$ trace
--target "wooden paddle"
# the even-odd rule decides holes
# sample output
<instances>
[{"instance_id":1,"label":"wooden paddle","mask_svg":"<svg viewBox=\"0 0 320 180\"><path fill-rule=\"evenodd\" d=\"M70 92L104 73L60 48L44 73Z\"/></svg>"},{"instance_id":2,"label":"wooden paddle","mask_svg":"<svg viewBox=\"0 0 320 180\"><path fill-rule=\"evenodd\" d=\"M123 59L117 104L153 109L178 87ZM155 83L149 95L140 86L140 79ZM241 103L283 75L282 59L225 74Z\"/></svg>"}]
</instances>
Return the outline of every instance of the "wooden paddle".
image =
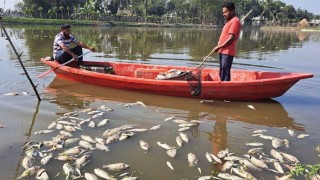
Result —
<instances>
[{"instance_id":1,"label":"wooden paddle","mask_svg":"<svg viewBox=\"0 0 320 180\"><path fill-rule=\"evenodd\" d=\"M37 78L40 78L58 69L59 68L68 64L74 60L74 58L72 58L72 59L60 65L45 72L37 76ZM81 54L83 55L78 56L78 58L79 58L91 52L92 51L88 51L88 52Z\"/></svg>"}]
</instances>

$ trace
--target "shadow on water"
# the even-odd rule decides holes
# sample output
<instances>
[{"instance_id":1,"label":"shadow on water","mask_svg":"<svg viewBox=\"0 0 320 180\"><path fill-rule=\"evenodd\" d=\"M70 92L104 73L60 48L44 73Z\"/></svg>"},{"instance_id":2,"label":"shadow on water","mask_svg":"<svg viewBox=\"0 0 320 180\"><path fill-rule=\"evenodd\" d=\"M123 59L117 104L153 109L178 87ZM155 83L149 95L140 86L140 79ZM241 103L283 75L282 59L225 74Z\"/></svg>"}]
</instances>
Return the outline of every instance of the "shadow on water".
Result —
<instances>
[{"instance_id":1,"label":"shadow on water","mask_svg":"<svg viewBox=\"0 0 320 180\"><path fill-rule=\"evenodd\" d=\"M303 125L295 124L294 119L290 117L282 105L278 102L272 99L264 101L254 102L234 102L214 101L207 103L202 103L197 99L182 98L149 94L140 93L108 88L104 88L80 83L63 80L56 77L45 90L45 93L51 94L54 93L55 95L51 102L70 110L74 110L76 108L86 107L95 100L94 98L123 102L130 102L141 101L145 103L146 105L185 111L189 114L186 118L190 120L194 119L211 120L219 122L224 122L229 120L234 121L239 121L250 124L272 127L286 127L301 131L305 130L304 129ZM250 109L248 106L249 104L254 106L257 110Z\"/></svg>"}]
</instances>

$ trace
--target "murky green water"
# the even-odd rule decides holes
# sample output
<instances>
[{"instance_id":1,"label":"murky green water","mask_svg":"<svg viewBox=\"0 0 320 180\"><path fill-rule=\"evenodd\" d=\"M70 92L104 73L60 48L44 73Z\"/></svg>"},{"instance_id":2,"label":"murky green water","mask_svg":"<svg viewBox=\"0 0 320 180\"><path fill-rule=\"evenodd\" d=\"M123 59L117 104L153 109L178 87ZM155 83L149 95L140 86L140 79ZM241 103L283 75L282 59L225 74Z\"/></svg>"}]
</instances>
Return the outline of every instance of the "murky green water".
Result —
<instances>
[{"instance_id":1,"label":"murky green water","mask_svg":"<svg viewBox=\"0 0 320 180\"><path fill-rule=\"evenodd\" d=\"M93 169L100 167L104 164L123 162L131 165L131 169L125 170L142 179L197 179L197 177L219 171L220 166L210 164L205 157L205 152L216 153L220 150L227 147L238 156L245 154L249 148L245 143L258 141L264 143L265 151L267 155L272 147L270 141L251 136L255 129L268 129L267 134L290 141L290 149L281 146L280 150L297 156L303 164L319 164L319 153L316 149L320 142L319 123L320 92L319 65L320 33L286 32L263 32L256 30L243 30L238 43L238 54L232 67L241 69L286 72L306 72L313 73L315 77L301 81L282 96L269 101L257 102L231 102L215 101L211 103L200 103L199 100L161 96L105 88L78 83L56 78L53 73L41 79L35 77L48 69L40 63L39 58L52 54L52 41L59 28L51 26L6 26L12 40L19 52L23 52L21 57L43 100L39 103L8 43L2 33L0 40L0 67L1 71L0 84L0 124L7 126L0 129L0 179L14 179L22 173L21 161L24 156L21 148L25 142L32 140L38 142L49 139L58 132L46 135L33 135L36 131L46 129L49 124L67 112L82 110L90 107L95 108L106 105L115 111L106 113L96 121L108 118L112 120L106 127L94 129L85 126L81 132L76 132L75 136L82 134L88 134L94 137L99 136L107 128L116 127L126 124L137 124L142 128L148 128L161 123L161 128L156 131L139 133L132 138L119 142L112 143L110 147L111 151L103 153L96 150L91 154L91 162L81 170L93 173ZM84 57L89 60L131 62L138 63L196 66L211 51L218 39L220 30L207 29L159 28L115 28L93 27L73 27L73 32L80 40L97 47L99 53L90 53ZM175 115L177 119L192 120L197 119L205 122L186 132L190 139L189 143L182 146L177 152L177 156L172 159L155 142L162 141L174 146L178 127L174 122L164 122L164 119ZM58 172L62 172L62 163L52 159L45 167L52 179ZM201 175L196 167L188 167L187 154L191 152L198 156L198 166L202 171ZM268 171L252 172L256 177L273 180L276 174ZM287 127L301 133L311 134L308 138L298 139L288 135ZM146 154L139 146L139 139L147 141L152 146ZM148 107L135 106L128 109L124 104L142 100ZM218 66L217 56L213 56L206 66ZM166 165L166 161L170 161L176 170L172 172ZM5 96L1 94L17 92L19 96ZM249 109L248 104L255 106L256 110ZM35 159L34 165L39 165L39 159ZM89 116L81 113L80 117ZM58 179L65 179L61 174ZM109 172L114 175L123 173L115 173ZM28 96L21 93L27 92ZM272 164L267 164L272 168Z\"/></svg>"}]
</instances>

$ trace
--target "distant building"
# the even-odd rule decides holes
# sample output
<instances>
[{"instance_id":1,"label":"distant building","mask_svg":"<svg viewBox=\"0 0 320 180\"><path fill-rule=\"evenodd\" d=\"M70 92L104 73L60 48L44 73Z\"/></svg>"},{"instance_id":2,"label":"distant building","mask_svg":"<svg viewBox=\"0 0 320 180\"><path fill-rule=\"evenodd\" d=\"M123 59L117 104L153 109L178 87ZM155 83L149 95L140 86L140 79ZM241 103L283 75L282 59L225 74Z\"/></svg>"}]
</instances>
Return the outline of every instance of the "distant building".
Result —
<instances>
[{"instance_id":1,"label":"distant building","mask_svg":"<svg viewBox=\"0 0 320 180\"><path fill-rule=\"evenodd\" d=\"M309 22L310 26L320 26L320 19L314 19Z\"/></svg>"}]
</instances>

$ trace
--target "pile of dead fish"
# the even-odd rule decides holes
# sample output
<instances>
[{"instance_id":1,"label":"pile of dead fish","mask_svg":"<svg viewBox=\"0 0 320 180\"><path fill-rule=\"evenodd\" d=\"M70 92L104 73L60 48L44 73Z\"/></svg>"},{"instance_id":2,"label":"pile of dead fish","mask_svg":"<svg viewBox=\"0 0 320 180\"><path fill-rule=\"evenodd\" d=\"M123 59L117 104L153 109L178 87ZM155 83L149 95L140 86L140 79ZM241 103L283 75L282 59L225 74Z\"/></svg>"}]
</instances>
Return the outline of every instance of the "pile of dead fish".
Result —
<instances>
[{"instance_id":1,"label":"pile of dead fish","mask_svg":"<svg viewBox=\"0 0 320 180\"><path fill-rule=\"evenodd\" d=\"M126 180L139 179L130 172L114 175L113 171L120 171L130 168L130 165L121 162L112 164L103 165L94 169L93 172L87 172L86 165L90 162L91 154L95 151L103 151L107 153L110 151L110 147L113 143L126 140L131 137L143 132L151 132L161 128L161 125L156 125L149 128L140 128L135 124L127 124L113 128L107 128L109 123L113 123L111 119L104 119L104 115L110 113L114 110L105 106L102 106L96 109L91 108L75 112L67 113L50 124L46 130L37 131L33 134L56 134L51 139L39 142L29 142L25 144L23 148L25 152L22 161L22 166L25 170L17 179L33 176L37 179L46 180L50 178L43 166L52 161L60 161L64 162L62 170L67 179L75 179L84 177L89 180L94 180L99 178L108 179L122 179ZM220 151L216 154L207 152L204 154L197 154L197 152L188 152L186 159L190 167L197 167L199 173L198 180L215 179L260 179L253 175L257 170L258 172L265 171L274 173L281 179L290 179L292 175L289 173L299 161L296 157L277 149L283 146L289 148L290 141L267 135L267 130L257 130L253 132L254 138L267 140L273 147L268 153L264 150L263 143L257 142L247 143L246 146L254 148L248 150L247 154L237 156L227 148ZM165 122L177 124L176 145L171 146L165 142L157 141L156 144L165 150L167 155L174 159L179 149L189 144L190 139L187 132L192 127L204 122L203 121L178 119L173 116L164 119ZM198 164L198 156L206 157L208 166L215 164L221 164L221 168L219 172L210 174L204 176ZM84 133L83 128L95 128L102 132L99 137L92 137ZM307 134L297 134L294 130L288 129L289 134L298 138L304 138L308 136ZM145 151L149 150L150 144L143 140L139 140L140 147ZM126 104L126 107L140 105L146 108L146 106L143 102L137 101L138 102ZM170 161L165 161L166 165L173 171L177 171ZM81 118L84 113L89 118ZM58 174L50 179L57 178Z\"/></svg>"},{"instance_id":2,"label":"pile of dead fish","mask_svg":"<svg viewBox=\"0 0 320 180\"><path fill-rule=\"evenodd\" d=\"M156 76L157 81L158 80L162 80L171 79L173 78L182 76L188 74L188 72L175 69L172 69L166 72L160 73Z\"/></svg>"}]
</instances>

